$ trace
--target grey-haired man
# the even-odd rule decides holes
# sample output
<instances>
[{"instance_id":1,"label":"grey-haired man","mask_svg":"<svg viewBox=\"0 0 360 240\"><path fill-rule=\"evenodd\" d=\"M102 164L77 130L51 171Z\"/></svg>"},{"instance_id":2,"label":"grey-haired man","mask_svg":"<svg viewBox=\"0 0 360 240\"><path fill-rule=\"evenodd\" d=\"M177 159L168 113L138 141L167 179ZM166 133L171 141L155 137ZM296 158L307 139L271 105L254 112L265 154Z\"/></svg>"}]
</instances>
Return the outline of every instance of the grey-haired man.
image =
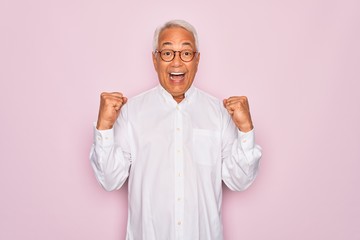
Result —
<instances>
[{"instance_id":1,"label":"grey-haired man","mask_svg":"<svg viewBox=\"0 0 360 240\"><path fill-rule=\"evenodd\" d=\"M255 179L261 155L261 148L255 144L253 126L247 98L243 96L234 96L220 101L193 86L194 81L200 59L196 30L187 21L175 20L166 23L156 30L154 39L153 63L160 82L158 86L128 100L122 93L102 93L98 119L94 132L95 136L90 158L96 176L101 185L108 191L119 189L128 178L129 209L128 213L127 240L148 240L197 239L206 240L223 238L221 218L222 181L232 190L241 191L246 189Z\"/></svg>"}]
</instances>

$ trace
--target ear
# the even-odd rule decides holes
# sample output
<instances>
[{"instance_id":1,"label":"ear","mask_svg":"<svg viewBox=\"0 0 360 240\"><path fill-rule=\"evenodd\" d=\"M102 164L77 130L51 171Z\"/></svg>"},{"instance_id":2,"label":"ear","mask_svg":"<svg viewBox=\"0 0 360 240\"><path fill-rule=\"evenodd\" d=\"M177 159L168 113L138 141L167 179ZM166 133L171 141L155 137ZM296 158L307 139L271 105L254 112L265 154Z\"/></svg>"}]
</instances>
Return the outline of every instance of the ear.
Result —
<instances>
[{"instance_id":1,"label":"ear","mask_svg":"<svg viewBox=\"0 0 360 240\"><path fill-rule=\"evenodd\" d=\"M157 54L158 53L152 52L152 58L154 67L157 73L157 65L158 63Z\"/></svg>"},{"instance_id":2,"label":"ear","mask_svg":"<svg viewBox=\"0 0 360 240\"><path fill-rule=\"evenodd\" d=\"M198 66L200 59L200 52L196 53L196 63Z\"/></svg>"}]
</instances>

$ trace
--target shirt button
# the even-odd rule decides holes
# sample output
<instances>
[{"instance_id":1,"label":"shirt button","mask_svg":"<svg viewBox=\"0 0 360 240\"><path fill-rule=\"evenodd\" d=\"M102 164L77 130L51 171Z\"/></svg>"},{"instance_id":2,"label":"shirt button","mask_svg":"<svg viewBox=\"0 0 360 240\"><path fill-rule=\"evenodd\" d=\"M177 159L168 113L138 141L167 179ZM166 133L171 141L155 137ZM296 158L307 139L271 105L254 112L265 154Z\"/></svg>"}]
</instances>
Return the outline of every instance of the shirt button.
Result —
<instances>
[{"instance_id":1,"label":"shirt button","mask_svg":"<svg viewBox=\"0 0 360 240\"><path fill-rule=\"evenodd\" d=\"M183 223L180 221L179 220L177 224L180 225Z\"/></svg>"},{"instance_id":2,"label":"shirt button","mask_svg":"<svg viewBox=\"0 0 360 240\"><path fill-rule=\"evenodd\" d=\"M177 131L180 131L180 128L176 128Z\"/></svg>"},{"instance_id":3,"label":"shirt button","mask_svg":"<svg viewBox=\"0 0 360 240\"><path fill-rule=\"evenodd\" d=\"M177 197L177 201L181 201L181 200L180 196L178 199Z\"/></svg>"},{"instance_id":4,"label":"shirt button","mask_svg":"<svg viewBox=\"0 0 360 240\"><path fill-rule=\"evenodd\" d=\"M181 173L179 171L178 176L179 177L181 177Z\"/></svg>"},{"instance_id":5,"label":"shirt button","mask_svg":"<svg viewBox=\"0 0 360 240\"><path fill-rule=\"evenodd\" d=\"M178 111L180 109L178 105L177 104L176 108Z\"/></svg>"},{"instance_id":6,"label":"shirt button","mask_svg":"<svg viewBox=\"0 0 360 240\"><path fill-rule=\"evenodd\" d=\"M178 155L180 152L179 148L177 151Z\"/></svg>"}]
</instances>

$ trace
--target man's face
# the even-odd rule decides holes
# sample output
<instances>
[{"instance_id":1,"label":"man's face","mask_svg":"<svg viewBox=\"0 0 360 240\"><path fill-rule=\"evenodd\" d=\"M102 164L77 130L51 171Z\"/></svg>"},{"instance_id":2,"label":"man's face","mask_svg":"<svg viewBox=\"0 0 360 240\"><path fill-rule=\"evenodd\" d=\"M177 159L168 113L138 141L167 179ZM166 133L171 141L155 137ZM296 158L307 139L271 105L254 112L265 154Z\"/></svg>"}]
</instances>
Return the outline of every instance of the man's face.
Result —
<instances>
[{"instance_id":1,"label":"man's face","mask_svg":"<svg viewBox=\"0 0 360 240\"><path fill-rule=\"evenodd\" d=\"M167 62L162 60L159 53L153 55L153 61L155 69L158 75L159 81L163 88L172 95L175 100L179 103L184 99L185 93L190 87L195 77L200 57L199 53L195 55L191 62L185 62L180 59L180 53L176 52L174 60ZM180 27L172 27L164 30L160 33L159 38L158 46L157 50L160 51L167 49L177 51L187 50L196 51L195 44L195 40L192 33Z\"/></svg>"}]
</instances>

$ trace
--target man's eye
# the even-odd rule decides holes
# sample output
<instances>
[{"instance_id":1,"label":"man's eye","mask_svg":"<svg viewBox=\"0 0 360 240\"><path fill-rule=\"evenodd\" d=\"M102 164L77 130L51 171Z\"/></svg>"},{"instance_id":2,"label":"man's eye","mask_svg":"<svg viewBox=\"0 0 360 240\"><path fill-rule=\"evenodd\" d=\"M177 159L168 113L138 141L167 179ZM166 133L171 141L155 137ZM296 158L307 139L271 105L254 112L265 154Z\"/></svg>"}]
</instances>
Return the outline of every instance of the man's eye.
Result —
<instances>
[{"instance_id":1,"label":"man's eye","mask_svg":"<svg viewBox=\"0 0 360 240\"><path fill-rule=\"evenodd\" d=\"M163 54L164 56L168 56L172 55L172 52L170 51L164 51Z\"/></svg>"},{"instance_id":2,"label":"man's eye","mask_svg":"<svg viewBox=\"0 0 360 240\"><path fill-rule=\"evenodd\" d=\"M183 54L186 56L191 56L192 54L192 52L190 51L185 51Z\"/></svg>"}]
</instances>

